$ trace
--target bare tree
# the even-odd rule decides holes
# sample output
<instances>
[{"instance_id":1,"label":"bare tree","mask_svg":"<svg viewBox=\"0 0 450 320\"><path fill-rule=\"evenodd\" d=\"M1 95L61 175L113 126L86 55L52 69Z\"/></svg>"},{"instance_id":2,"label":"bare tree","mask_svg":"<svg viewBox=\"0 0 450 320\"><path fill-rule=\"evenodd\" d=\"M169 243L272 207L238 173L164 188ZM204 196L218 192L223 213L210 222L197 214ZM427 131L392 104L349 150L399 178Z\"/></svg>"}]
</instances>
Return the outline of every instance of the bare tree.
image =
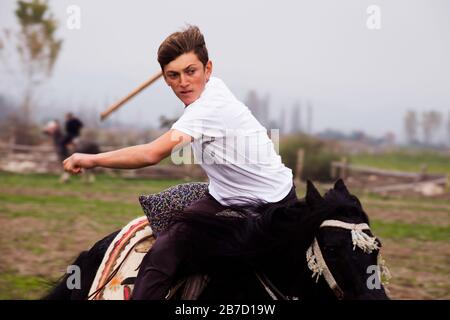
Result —
<instances>
[{"instance_id":1,"label":"bare tree","mask_svg":"<svg viewBox=\"0 0 450 320\"><path fill-rule=\"evenodd\" d=\"M424 143L428 145L432 143L433 137L439 130L442 124L443 120L442 115L440 112L434 111L427 111L429 112L424 112L422 116L422 128L424 139Z\"/></svg>"},{"instance_id":2,"label":"bare tree","mask_svg":"<svg viewBox=\"0 0 450 320\"><path fill-rule=\"evenodd\" d=\"M405 116L404 121L404 131L405 129L406 138L409 144L411 144L417 142L418 121L417 116L415 111L409 110L408 110Z\"/></svg>"},{"instance_id":3,"label":"bare tree","mask_svg":"<svg viewBox=\"0 0 450 320\"><path fill-rule=\"evenodd\" d=\"M287 131L285 125L286 127L286 111L284 107L281 107L281 109L279 114L278 127L279 125L280 134L285 134Z\"/></svg>"},{"instance_id":4,"label":"bare tree","mask_svg":"<svg viewBox=\"0 0 450 320\"><path fill-rule=\"evenodd\" d=\"M447 130L447 143L450 147L450 112L449 110L447 117L446 132Z\"/></svg>"},{"instance_id":5,"label":"bare tree","mask_svg":"<svg viewBox=\"0 0 450 320\"><path fill-rule=\"evenodd\" d=\"M312 135L312 131L313 115L313 110L311 101L308 101L307 104L307 130L308 134Z\"/></svg>"},{"instance_id":6,"label":"bare tree","mask_svg":"<svg viewBox=\"0 0 450 320\"><path fill-rule=\"evenodd\" d=\"M2 51L2 59L8 70L11 66L9 62L15 57L5 56L5 53L11 54L14 49L18 55L19 61L21 68L20 73L24 78L24 89L23 100L21 104L21 113L19 117L21 129L29 126L31 117L31 107L34 93L37 86L41 84L50 77L52 71L60 51L62 44L62 40L55 38L55 32L57 28L57 22L50 11L48 1L42 0L34 0L28 1L18 0L15 12L16 17L20 26L20 31L15 33L9 30L5 30L1 35L0 44L0 51Z\"/></svg>"},{"instance_id":7,"label":"bare tree","mask_svg":"<svg viewBox=\"0 0 450 320\"><path fill-rule=\"evenodd\" d=\"M267 94L264 96L265 97L260 99L260 104L261 112L260 114L261 120L260 120L263 126L267 128L268 127L270 122L269 119L269 112L270 96L271 95Z\"/></svg>"},{"instance_id":8,"label":"bare tree","mask_svg":"<svg viewBox=\"0 0 450 320\"><path fill-rule=\"evenodd\" d=\"M177 117L173 118L169 118L163 115L159 117L159 128L162 129L170 129L175 122L176 122L178 118Z\"/></svg>"},{"instance_id":9,"label":"bare tree","mask_svg":"<svg viewBox=\"0 0 450 320\"><path fill-rule=\"evenodd\" d=\"M292 107L291 120L291 132L295 134L295 133L299 133L302 132L301 115L301 106L299 102L297 100Z\"/></svg>"}]
</instances>

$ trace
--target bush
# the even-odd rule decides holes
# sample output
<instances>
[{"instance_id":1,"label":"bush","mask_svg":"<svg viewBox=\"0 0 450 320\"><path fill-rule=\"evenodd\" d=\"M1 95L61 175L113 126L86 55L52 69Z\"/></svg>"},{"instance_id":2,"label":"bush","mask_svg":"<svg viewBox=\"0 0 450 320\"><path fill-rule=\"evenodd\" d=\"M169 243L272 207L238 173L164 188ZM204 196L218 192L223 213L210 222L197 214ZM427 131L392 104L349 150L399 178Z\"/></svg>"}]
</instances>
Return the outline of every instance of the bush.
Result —
<instances>
[{"instance_id":1,"label":"bush","mask_svg":"<svg viewBox=\"0 0 450 320\"><path fill-rule=\"evenodd\" d=\"M301 179L304 180L308 179L322 181L328 181L332 180L330 174L331 162L334 161L339 160L340 156L328 150L327 149L327 145L322 141L306 135L295 135L286 137L280 141L280 155L285 165L293 170L295 175L297 160L297 153L299 149L304 149L304 164Z\"/></svg>"}]
</instances>

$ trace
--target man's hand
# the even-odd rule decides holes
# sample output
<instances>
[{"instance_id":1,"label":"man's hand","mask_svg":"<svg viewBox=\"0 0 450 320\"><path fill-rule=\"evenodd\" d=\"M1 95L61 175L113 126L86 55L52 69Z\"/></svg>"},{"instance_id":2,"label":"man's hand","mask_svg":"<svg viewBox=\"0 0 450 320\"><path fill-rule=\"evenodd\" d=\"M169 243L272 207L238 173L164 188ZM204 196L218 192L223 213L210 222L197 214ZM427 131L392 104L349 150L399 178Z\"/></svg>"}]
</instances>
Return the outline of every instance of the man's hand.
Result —
<instances>
[{"instance_id":1,"label":"man's hand","mask_svg":"<svg viewBox=\"0 0 450 320\"><path fill-rule=\"evenodd\" d=\"M82 172L82 169L89 169L95 167L94 159L95 155L91 154L75 153L63 161L64 170L70 173L75 174Z\"/></svg>"}]
</instances>

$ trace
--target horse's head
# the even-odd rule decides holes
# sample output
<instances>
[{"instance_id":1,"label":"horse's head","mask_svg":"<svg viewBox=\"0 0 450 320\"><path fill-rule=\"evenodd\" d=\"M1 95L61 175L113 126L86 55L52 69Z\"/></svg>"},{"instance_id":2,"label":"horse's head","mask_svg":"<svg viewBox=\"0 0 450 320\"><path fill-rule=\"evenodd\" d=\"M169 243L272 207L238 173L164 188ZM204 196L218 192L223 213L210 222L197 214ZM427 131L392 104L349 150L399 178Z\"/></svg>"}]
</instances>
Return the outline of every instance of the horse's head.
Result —
<instances>
[{"instance_id":1,"label":"horse's head","mask_svg":"<svg viewBox=\"0 0 450 320\"><path fill-rule=\"evenodd\" d=\"M307 251L306 256L309 278L316 283L308 286L311 290L304 294L308 295L332 298L333 296L339 299L388 299L381 281L381 274L387 274L387 269L380 263L379 251L381 247L381 241L374 237L370 229L368 218L356 196L350 194L342 180L338 180L332 189L325 193L323 198L312 183L308 181L305 202L312 210L318 219L313 230L315 235Z\"/></svg>"},{"instance_id":2,"label":"horse's head","mask_svg":"<svg viewBox=\"0 0 450 320\"><path fill-rule=\"evenodd\" d=\"M49 136L53 136L58 133L60 132L60 125L58 121L56 120L52 120L48 122L47 122L42 130L43 133L49 135Z\"/></svg>"}]
</instances>

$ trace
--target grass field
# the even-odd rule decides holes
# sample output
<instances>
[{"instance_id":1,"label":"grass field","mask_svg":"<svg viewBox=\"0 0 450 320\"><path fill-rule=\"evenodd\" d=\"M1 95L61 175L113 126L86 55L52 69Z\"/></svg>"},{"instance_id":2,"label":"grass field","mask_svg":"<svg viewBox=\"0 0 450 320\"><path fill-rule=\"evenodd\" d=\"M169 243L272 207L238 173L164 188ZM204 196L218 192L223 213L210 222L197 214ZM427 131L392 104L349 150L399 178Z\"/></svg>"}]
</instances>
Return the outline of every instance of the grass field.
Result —
<instances>
[{"instance_id":1,"label":"grass field","mask_svg":"<svg viewBox=\"0 0 450 320\"><path fill-rule=\"evenodd\" d=\"M0 172L0 299L37 299L48 289L48 282L56 279L65 272L66 266L76 257L79 252L88 248L104 236L122 227L133 218L144 215L137 200L139 195L157 192L168 187L185 181L177 180L131 180L106 176L98 176L96 182L91 185L83 183L79 178L73 179L68 184L59 184L57 176L47 175L18 175ZM389 287L391 297L397 299L450 299L449 265L450 259L450 200L443 199L438 201L409 198L391 198L387 199L370 195L358 195L371 219L374 233L383 240L383 255L394 276ZM303 197L304 189L299 185L298 192L299 197Z\"/></svg>"},{"instance_id":2,"label":"grass field","mask_svg":"<svg viewBox=\"0 0 450 320\"><path fill-rule=\"evenodd\" d=\"M355 165L361 165L379 168L380 169L394 170L412 172L420 172L421 166L425 164L429 173L450 173L450 155L440 154L435 152L417 151L416 152L410 151L394 151L389 153L375 154L365 154L363 153L351 156L350 159L351 163Z\"/></svg>"}]
</instances>

